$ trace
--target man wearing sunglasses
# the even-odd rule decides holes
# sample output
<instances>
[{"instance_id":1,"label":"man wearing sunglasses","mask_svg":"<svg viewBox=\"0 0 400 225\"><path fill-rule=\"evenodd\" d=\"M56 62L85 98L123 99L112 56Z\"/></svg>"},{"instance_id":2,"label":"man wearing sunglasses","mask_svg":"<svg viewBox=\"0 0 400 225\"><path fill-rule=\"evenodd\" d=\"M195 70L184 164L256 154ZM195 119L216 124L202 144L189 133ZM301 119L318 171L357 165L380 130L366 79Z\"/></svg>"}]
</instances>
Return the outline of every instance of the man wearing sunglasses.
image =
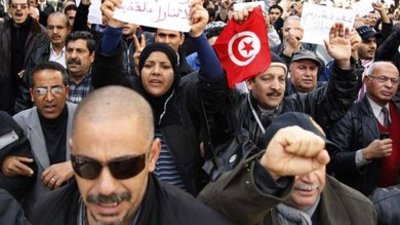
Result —
<instances>
[{"instance_id":1,"label":"man wearing sunglasses","mask_svg":"<svg viewBox=\"0 0 400 225\"><path fill-rule=\"evenodd\" d=\"M364 83L366 87L366 95L358 102L356 102L343 118L335 124L330 131L330 139L340 146L343 151L336 154L333 158L332 166L334 172L339 180L367 195L373 191L376 187L385 187L397 184L399 180L400 144L400 105L392 100L396 94L400 83L399 72L392 62L378 61L371 64L367 71L364 79Z\"/></svg>"},{"instance_id":2,"label":"man wearing sunglasses","mask_svg":"<svg viewBox=\"0 0 400 225\"><path fill-rule=\"evenodd\" d=\"M34 185L24 200L24 208L28 217L30 217L33 206L39 198L42 195L65 184L73 175L72 167L69 158L69 148L67 145L67 141L70 136L72 124L72 119L75 112L76 105L65 102L68 96L67 73L63 66L55 62L45 62L37 65L33 71L32 76L33 83L30 90L32 99L36 106L30 109L21 112L15 115L14 118L24 131L30 142L34 159L37 165L38 170L36 174L27 166L34 161L32 158L7 157L3 162L8 164L12 171L18 175L30 177L35 174L36 178ZM13 174L5 173L10 176Z\"/></svg>"},{"instance_id":3,"label":"man wearing sunglasses","mask_svg":"<svg viewBox=\"0 0 400 225\"><path fill-rule=\"evenodd\" d=\"M35 216L32 222L36 225L55 224L59 225L70 224L84 225L107 224L119 224L123 225L140 224L165 225L193 225L216 224L220 225L231 224L224 218L209 208L203 205L181 189L158 181L152 173L155 169L161 146L158 138L154 139L154 125L152 111L145 99L135 92L123 87L110 86L97 90L88 95L80 104L76 112L73 124L72 136L69 142L71 149L71 159L76 181L52 193L42 200L35 208Z\"/></svg>"}]
</instances>

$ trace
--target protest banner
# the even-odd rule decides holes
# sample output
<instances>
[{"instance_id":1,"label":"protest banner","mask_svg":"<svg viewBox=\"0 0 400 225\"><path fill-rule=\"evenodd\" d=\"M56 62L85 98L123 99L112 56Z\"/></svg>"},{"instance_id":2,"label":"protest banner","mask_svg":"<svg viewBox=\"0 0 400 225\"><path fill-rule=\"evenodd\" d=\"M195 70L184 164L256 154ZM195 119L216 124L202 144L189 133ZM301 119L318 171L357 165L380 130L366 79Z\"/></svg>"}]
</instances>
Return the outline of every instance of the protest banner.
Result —
<instances>
[{"instance_id":1,"label":"protest banner","mask_svg":"<svg viewBox=\"0 0 400 225\"><path fill-rule=\"evenodd\" d=\"M322 6L308 3L304 3L303 8L301 20L301 24L304 29L304 34L302 42L309 43L319 44L324 45L324 40L328 40L329 36L329 31L331 27L334 23L339 22L343 23L345 27L352 28L354 23L355 17L355 13L351 10L330 7L326 6Z\"/></svg>"},{"instance_id":2,"label":"protest banner","mask_svg":"<svg viewBox=\"0 0 400 225\"><path fill-rule=\"evenodd\" d=\"M91 0L91 4L89 8L88 21L92 24L102 24L102 20L101 5L101 0Z\"/></svg>"},{"instance_id":3,"label":"protest banner","mask_svg":"<svg viewBox=\"0 0 400 225\"><path fill-rule=\"evenodd\" d=\"M144 26L159 28L178 31L186 32L190 31L190 26L188 18L190 10L189 7L189 0L124 0L122 4L124 6L121 8L117 8L114 13L114 18L118 20Z\"/></svg>"}]
</instances>

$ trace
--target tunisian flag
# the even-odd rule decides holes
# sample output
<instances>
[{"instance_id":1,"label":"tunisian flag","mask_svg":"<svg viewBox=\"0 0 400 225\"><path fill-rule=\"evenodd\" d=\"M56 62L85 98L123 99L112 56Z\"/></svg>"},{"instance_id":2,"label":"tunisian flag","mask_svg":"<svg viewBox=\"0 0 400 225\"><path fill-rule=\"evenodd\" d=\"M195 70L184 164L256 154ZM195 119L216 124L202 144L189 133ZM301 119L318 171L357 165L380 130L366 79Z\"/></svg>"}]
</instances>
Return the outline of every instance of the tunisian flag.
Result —
<instances>
[{"instance_id":1,"label":"tunisian flag","mask_svg":"<svg viewBox=\"0 0 400 225\"><path fill-rule=\"evenodd\" d=\"M267 27L260 7L256 7L250 14L247 20L240 24L231 19L223 31L219 36L214 46L221 63L227 74L228 84L230 88L233 88L235 84L253 77L265 71L269 67L271 60L267 32Z\"/></svg>"}]
</instances>

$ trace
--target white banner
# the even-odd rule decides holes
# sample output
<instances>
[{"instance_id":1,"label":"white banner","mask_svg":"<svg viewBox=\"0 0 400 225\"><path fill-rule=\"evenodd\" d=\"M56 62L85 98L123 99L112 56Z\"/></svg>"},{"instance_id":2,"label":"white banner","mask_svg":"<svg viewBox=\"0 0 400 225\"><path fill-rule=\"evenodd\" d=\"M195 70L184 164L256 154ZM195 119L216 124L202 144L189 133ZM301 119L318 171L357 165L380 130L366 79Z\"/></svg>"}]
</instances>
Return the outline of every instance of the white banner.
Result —
<instances>
[{"instance_id":1,"label":"white banner","mask_svg":"<svg viewBox=\"0 0 400 225\"><path fill-rule=\"evenodd\" d=\"M189 0L124 0L122 4L123 4L123 8L119 8L115 10L114 14L114 18L118 20L135 24L140 25L171 30L186 32L190 31L190 26L188 18L189 14Z\"/></svg>"},{"instance_id":2,"label":"white banner","mask_svg":"<svg viewBox=\"0 0 400 225\"><path fill-rule=\"evenodd\" d=\"M355 17L355 13L351 10L330 7L326 6L322 6L308 3L304 3L303 8L301 20L301 24L304 29L304 36L302 42L318 44L324 45L324 40L328 40L329 36L329 31L332 25L338 22L342 22L345 27L352 28L354 23Z\"/></svg>"},{"instance_id":3,"label":"white banner","mask_svg":"<svg viewBox=\"0 0 400 225\"><path fill-rule=\"evenodd\" d=\"M91 0L91 4L89 8L88 21L92 24L102 24L102 19L101 4L101 0Z\"/></svg>"}]
</instances>

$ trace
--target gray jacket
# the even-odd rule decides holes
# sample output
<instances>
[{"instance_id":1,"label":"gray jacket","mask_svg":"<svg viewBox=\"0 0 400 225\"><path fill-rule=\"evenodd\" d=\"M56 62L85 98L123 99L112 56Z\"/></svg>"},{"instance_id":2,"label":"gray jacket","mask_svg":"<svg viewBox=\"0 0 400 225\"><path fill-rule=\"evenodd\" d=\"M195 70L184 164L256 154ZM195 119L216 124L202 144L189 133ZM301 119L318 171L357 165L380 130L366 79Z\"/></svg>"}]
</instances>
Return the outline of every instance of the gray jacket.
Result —
<instances>
[{"instance_id":1,"label":"gray jacket","mask_svg":"<svg viewBox=\"0 0 400 225\"><path fill-rule=\"evenodd\" d=\"M40 123L37 108L38 107L34 107L23 111L17 114L13 117L18 124L20 125L30 142L33 156L35 161L37 165L37 173L36 180L32 188L30 193L26 195L27 197L24 202L24 208L29 218L29 214L34 205L40 196L51 191L45 187L41 180L41 175L45 169L49 167L50 163L44 137ZM72 120L77 106L75 104L67 102L66 105L68 109L67 140L71 137L72 124ZM67 141L66 144L66 159L69 160L70 158L70 150Z\"/></svg>"}]
</instances>

